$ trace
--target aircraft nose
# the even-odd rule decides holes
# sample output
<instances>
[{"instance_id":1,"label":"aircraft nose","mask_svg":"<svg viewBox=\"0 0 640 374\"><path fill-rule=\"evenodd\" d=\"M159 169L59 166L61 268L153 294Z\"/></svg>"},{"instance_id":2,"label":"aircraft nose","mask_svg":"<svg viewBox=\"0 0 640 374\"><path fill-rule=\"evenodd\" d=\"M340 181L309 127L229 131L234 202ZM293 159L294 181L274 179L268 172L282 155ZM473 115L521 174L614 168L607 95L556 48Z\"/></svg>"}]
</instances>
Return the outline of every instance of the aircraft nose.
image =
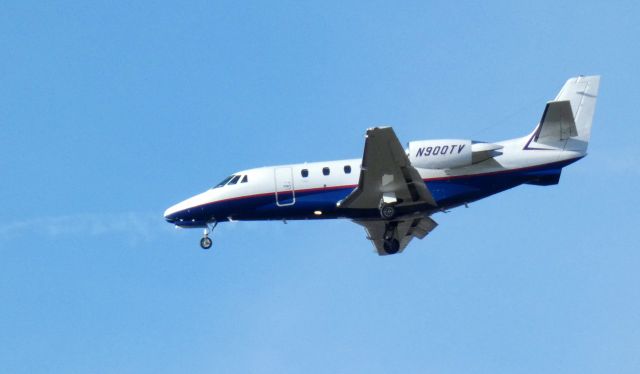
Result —
<instances>
[{"instance_id":1,"label":"aircraft nose","mask_svg":"<svg viewBox=\"0 0 640 374\"><path fill-rule=\"evenodd\" d=\"M180 226L201 226L207 219L203 206L208 202L208 197L206 193L202 193L191 197L168 208L164 213L164 217L167 222Z\"/></svg>"},{"instance_id":2,"label":"aircraft nose","mask_svg":"<svg viewBox=\"0 0 640 374\"><path fill-rule=\"evenodd\" d=\"M164 215L165 220L170 223L173 223L178 219L175 217L175 213L179 210L177 206L179 204L175 204L177 205L174 205L165 210Z\"/></svg>"}]
</instances>

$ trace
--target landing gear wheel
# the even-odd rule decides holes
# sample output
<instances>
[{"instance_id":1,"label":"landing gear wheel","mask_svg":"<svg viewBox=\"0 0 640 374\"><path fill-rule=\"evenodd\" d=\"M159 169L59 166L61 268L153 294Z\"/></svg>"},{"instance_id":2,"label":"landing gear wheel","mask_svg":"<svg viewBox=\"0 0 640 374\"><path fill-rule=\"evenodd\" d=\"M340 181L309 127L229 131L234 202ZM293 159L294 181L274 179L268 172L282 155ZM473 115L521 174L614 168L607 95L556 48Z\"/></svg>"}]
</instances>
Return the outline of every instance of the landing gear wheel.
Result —
<instances>
[{"instance_id":1,"label":"landing gear wheel","mask_svg":"<svg viewBox=\"0 0 640 374\"><path fill-rule=\"evenodd\" d=\"M217 225L217 221L213 220L213 225L211 228L209 223L204 227L202 240L201 238L200 243L201 248L206 250L212 247L212 241L209 237L209 235Z\"/></svg>"},{"instance_id":2,"label":"landing gear wheel","mask_svg":"<svg viewBox=\"0 0 640 374\"><path fill-rule=\"evenodd\" d=\"M385 225L385 232L384 230L383 238L385 242L390 240L393 239L396 232L396 230L398 223L396 222L390 222Z\"/></svg>"},{"instance_id":3,"label":"landing gear wheel","mask_svg":"<svg viewBox=\"0 0 640 374\"><path fill-rule=\"evenodd\" d=\"M200 240L200 244L201 248L206 249L204 250L211 248L212 244L212 240L208 237L204 237Z\"/></svg>"},{"instance_id":4,"label":"landing gear wheel","mask_svg":"<svg viewBox=\"0 0 640 374\"><path fill-rule=\"evenodd\" d=\"M392 219L395 215L395 207L391 205L382 205L380 208L380 214L383 219Z\"/></svg>"},{"instance_id":5,"label":"landing gear wheel","mask_svg":"<svg viewBox=\"0 0 640 374\"><path fill-rule=\"evenodd\" d=\"M399 249L399 243L397 239L388 239L390 240L385 240L383 244L384 249L387 254L394 254L398 253Z\"/></svg>"}]
</instances>

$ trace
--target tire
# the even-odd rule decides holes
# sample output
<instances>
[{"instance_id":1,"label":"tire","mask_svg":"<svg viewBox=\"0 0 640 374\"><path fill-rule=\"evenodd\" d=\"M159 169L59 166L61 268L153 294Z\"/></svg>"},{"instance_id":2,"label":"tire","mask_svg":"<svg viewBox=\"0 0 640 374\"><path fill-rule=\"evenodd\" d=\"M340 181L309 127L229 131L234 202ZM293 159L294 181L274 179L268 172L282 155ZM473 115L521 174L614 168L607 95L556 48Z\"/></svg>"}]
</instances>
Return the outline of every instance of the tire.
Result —
<instances>
[{"instance_id":1,"label":"tire","mask_svg":"<svg viewBox=\"0 0 640 374\"><path fill-rule=\"evenodd\" d=\"M212 244L212 240L208 237L203 237L200 241L200 245L202 249L206 249L204 250L211 248Z\"/></svg>"},{"instance_id":2,"label":"tire","mask_svg":"<svg viewBox=\"0 0 640 374\"><path fill-rule=\"evenodd\" d=\"M383 205L380 209L380 214L382 218L387 220L392 219L395 215L395 207L391 205Z\"/></svg>"},{"instance_id":3,"label":"tire","mask_svg":"<svg viewBox=\"0 0 640 374\"><path fill-rule=\"evenodd\" d=\"M385 250L386 253L390 255L398 253L399 249L399 243L397 239L392 239L388 240L385 240L383 246Z\"/></svg>"}]
</instances>

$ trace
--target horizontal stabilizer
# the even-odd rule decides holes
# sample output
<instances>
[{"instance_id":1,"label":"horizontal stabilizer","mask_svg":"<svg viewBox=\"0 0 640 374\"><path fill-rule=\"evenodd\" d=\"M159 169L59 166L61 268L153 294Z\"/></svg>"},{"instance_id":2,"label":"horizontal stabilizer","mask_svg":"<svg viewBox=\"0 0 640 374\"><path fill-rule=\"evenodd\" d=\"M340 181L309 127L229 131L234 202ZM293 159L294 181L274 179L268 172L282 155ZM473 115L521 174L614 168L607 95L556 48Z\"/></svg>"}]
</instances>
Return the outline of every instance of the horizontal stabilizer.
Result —
<instances>
[{"instance_id":1,"label":"horizontal stabilizer","mask_svg":"<svg viewBox=\"0 0 640 374\"><path fill-rule=\"evenodd\" d=\"M563 101L554 101L547 103L541 122L539 130L534 139L537 143L548 144L553 144L559 141L565 141L570 138L578 135L576 125L572 111L571 104L569 100Z\"/></svg>"}]
</instances>

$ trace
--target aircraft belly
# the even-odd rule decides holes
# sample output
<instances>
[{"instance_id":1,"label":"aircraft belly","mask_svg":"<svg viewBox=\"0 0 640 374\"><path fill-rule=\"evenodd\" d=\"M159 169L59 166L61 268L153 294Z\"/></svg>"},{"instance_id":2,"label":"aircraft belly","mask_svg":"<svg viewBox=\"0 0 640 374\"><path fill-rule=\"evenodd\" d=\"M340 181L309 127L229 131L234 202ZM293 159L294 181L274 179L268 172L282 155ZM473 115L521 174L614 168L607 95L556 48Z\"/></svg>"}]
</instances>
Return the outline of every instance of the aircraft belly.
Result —
<instances>
[{"instance_id":1,"label":"aircraft belly","mask_svg":"<svg viewBox=\"0 0 640 374\"><path fill-rule=\"evenodd\" d=\"M576 160L569 160L567 161L544 165L538 168L519 169L511 171L503 171L495 173L480 175L457 176L447 179L428 180L425 182L428 188L431 192L439 207L444 209L453 207L481 199L517 186L551 176L559 176L562 168Z\"/></svg>"},{"instance_id":2,"label":"aircraft belly","mask_svg":"<svg viewBox=\"0 0 640 374\"><path fill-rule=\"evenodd\" d=\"M220 221L233 220L323 219L334 218L379 218L379 209L355 209L346 211L337 209L336 203L347 197L354 189L350 186L336 187L320 188L295 191L295 200L293 204L283 206L276 203L275 193L266 193L215 202L202 207L198 219L194 224L202 224L201 219L206 221L206 217ZM535 181L539 184L560 173L562 167L576 160L545 165L533 168L509 170L477 175L455 176L448 178L441 178L424 181L427 187L436 202L439 209L445 209L450 208L478 200L525 183Z\"/></svg>"},{"instance_id":3,"label":"aircraft belly","mask_svg":"<svg viewBox=\"0 0 640 374\"><path fill-rule=\"evenodd\" d=\"M432 193L439 207L446 208L457 206L484 198L494 194L517 186L525 183L527 179L516 176L510 175L497 177L493 176L468 178L464 180L438 181L426 182L427 186Z\"/></svg>"}]
</instances>

